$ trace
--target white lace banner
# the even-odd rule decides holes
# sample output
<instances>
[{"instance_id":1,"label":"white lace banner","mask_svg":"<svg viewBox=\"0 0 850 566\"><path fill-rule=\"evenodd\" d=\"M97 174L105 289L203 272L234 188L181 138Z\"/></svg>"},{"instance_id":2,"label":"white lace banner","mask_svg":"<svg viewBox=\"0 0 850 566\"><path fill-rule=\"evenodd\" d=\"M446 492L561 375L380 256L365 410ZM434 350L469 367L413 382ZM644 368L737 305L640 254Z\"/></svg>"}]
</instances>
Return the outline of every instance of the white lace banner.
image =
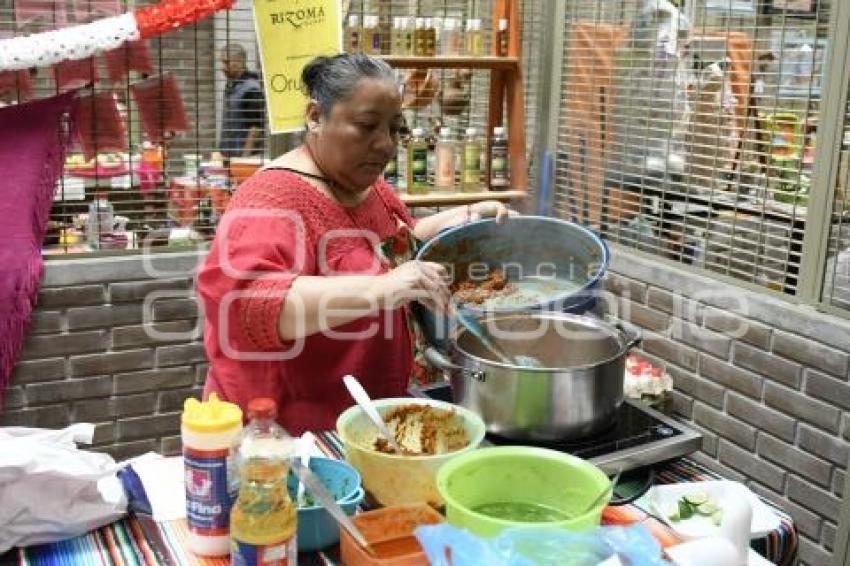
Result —
<instances>
[{"instance_id":1,"label":"white lace banner","mask_svg":"<svg viewBox=\"0 0 850 566\"><path fill-rule=\"evenodd\" d=\"M136 40L140 37L138 27L133 13L129 12L118 16L106 18L87 24L24 36L0 40L0 71L28 69L28 68L49 66L61 61L83 59L99 53L117 48L127 41Z\"/></svg>"}]
</instances>

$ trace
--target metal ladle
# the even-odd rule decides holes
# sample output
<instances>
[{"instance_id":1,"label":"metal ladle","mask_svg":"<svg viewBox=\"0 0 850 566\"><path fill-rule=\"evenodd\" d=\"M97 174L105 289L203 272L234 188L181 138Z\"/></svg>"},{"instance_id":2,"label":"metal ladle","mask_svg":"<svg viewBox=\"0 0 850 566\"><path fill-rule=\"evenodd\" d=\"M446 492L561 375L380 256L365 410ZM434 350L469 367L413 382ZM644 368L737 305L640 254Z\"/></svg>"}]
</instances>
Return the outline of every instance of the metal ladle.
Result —
<instances>
[{"instance_id":1,"label":"metal ladle","mask_svg":"<svg viewBox=\"0 0 850 566\"><path fill-rule=\"evenodd\" d=\"M510 365L519 367L538 368L544 366L540 361L533 357L525 355L512 356L505 352L490 336L483 326L472 316L462 308L455 308L455 314L458 322L486 348L491 353L501 362Z\"/></svg>"},{"instance_id":2,"label":"metal ladle","mask_svg":"<svg viewBox=\"0 0 850 566\"><path fill-rule=\"evenodd\" d=\"M363 410L379 431L387 440L391 448L398 454L403 454L404 452L397 442L395 436L390 432L383 419L377 410L368 394L354 375L345 375L343 379L344 384L355 401Z\"/></svg>"}]
</instances>

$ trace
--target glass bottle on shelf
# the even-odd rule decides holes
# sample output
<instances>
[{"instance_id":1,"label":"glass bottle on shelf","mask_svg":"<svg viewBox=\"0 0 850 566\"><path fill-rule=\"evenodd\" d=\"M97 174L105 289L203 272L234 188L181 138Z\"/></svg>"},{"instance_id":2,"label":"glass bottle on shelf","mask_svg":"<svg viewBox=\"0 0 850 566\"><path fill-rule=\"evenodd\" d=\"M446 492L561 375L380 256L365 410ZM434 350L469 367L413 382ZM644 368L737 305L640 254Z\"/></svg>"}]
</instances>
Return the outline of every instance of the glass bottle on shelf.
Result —
<instances>
[{"instance_id":1,"label":"glass bottle on shelf","mask_svg":"<svg viewBox=\"0 0 850 566\"><path fill-rule=\"evenodd\" d=\"M403 18L401 17L393 17L393 24L391 34L391 55L404 55L404 40L402 24Z\"/></svg>"},{"instance_id":2,"label":"glass bottle on shelf","mask_svg":"<svg viewBox=\"0 0 850 566\"><path fill-rule=\"evenodd\" d=\"M411 17L402 17L402 36L403 40L402 51L400 54L409 56L414 54L414 25L413 27L414 19Z\"/></svg>"},{"instance_id":3,"label":"glass bottle on shelf","mask_svg":"<svg viewBox=\"0 0 850 566\"><path fill-rule=\"evenodd\" d=\"M496 41L497 51L498 55L505 58L508 54L509 38L508 20L502 17L498 22L498 29Z\"/></svg>"},{"instance_id":4,"label":"glass bottle on shelf","mask_svg":"<svg viewBox=\"0 0 850 566\"><path fill-rule=\"evenodd\" d=\"M482 146L475 128L471 127L466 129L466 136L463 142L461 155L462 159L461 170L461 190L464 192L475 192L480 190L481 176L481 154Z\"/></svg>"},{"instance_id":5,"label":"glass bottle on shelf","mask_svg":"<svg viewBox=\"0 0 850 566\"><path fill-rule=\"evenodd\" d=\"M378 17L373 15L364 16L363 43L363 49L365 53L372 55L377 55L381 53L381 36Z\"/></svg>"},{"instance_id":6,"label":"glass bottle on shelf","mask_svg":"<svg viewBox=\"0 0 850 566\"><path fill-rule=\"evenodd\" d=\"M426 18L424 23L425 35L425 50L424 55L430 57L434 57L436 53L437 36L433 18Z\"/></svg>"},{"instance_id":7,"label":"glass bottle on shelf","mask_svg":"<svg viewBox=\"0 0 850 566\"><path fill-rule=\"evenodd\" d=\"M504 127L494 127L490 145L490 157L489 161L490 181L489 185L491 190L506 190L510 187L510 182L508 166L508 143Z\"/></svg>"},{"instance_id":8,"label":"glass bottle on shelf","mask_svg":"<svg viewBox=\"0 0 850 566\"><path fill-rule=\"evenodd\" d=\"M388 162L385 167L383 174L384 180L393 186L396 187L398 183L398 153L396 152Z\"/></svg>"},{"instance_id":9,"label":"glass bottle on shelf","mask_svg":"<svg viewBox=\"0 0 850 566\"><path fill-rule=\"evenodd\" d=\"M428 162L428 146L427 141L424 137L424 132L422 128L414 128L412 131L412 136L408 145L408 168L407 191L411 194L426 194L428 191L428 180L427 176Z\"/></svg>"},{"instance_id":10,"label":"glass bottle on shelf","mask_svg":"<svg viewBox=\"0 0 850 566\"><path fill-rule=\"evenodd\" d=\"M345 32L346 44L346 50L351 53L358 53L361 49L361 33L359 17L353 14L349 16Z\"/></svg>"},{"instance_id":11,"label":"glass bottle on shelf","mask_svg":"<svg viewBox=\"0 0 850 566\"><path fill-rule=\"evenodd\" d=\"M440 54L446 56L455 56L460 54L461 50L461 31L458 25L458 20L454 18L445 18L441 35Z\"/></svg>"},{"instance_id":12,"label":"glass bottle on shelf","mask_svg":"<svg viewBox=\"0 0 850 566\"><path fill-rule=\"evenodd\" d=\"M455 175L456 169L455 148L455 144L451 137L451 129L448 127L441 127L439 134L439 138L435 147L435 165L434 186L437 191L450 192L455 190Z\"/></svg>"},{"instance_id":13,"label":"glass bottle on shelf","mask_svg":"<svg viewBox=\"0 0 850 566\"><path fill-rule=\"evenodd\" d=\"M465 40L465 46L466 54L470 56L481 56L483 51L483 45L481 27L481 19L469 19L467 22L467 26Z\"/></svg>"},{"instance_id":14,"label":"glass bottle on shelf","mask_svg":"<svg viewBox=\"0 0 850 566\"><path fill-rule=\"evenodd\" d=\"M414 40L414 55L419 56L425 56L426 54L427 41L425 25L425 18L418 17L415 19Z\"/></svg>"},{"instance_id":15,"label":"glass bottle on shelf","mask_svg":"<svg viewBox=\"0 0 850 566\"><path fill-rule=\"evenodd\" d=\"M396 164L397 172L396 187L399 192L406 192L408 185L408 170L409 166L408 151L409 136L405 135L401 135L397 146L396 157Z\"/></svg>"}]
</instances>

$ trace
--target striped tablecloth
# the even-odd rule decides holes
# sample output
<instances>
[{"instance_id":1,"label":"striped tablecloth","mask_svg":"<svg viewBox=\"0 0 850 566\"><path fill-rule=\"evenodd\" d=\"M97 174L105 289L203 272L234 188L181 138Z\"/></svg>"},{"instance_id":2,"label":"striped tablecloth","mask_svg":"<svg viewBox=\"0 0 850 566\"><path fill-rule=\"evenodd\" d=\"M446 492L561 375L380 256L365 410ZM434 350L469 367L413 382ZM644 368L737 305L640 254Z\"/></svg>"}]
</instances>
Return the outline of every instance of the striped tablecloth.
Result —
<instances>
[{"instance_id":1,"label":"striped tablecloth","mask_svg":"<svg viewBox=\"0 0 850 566\"><path fill-rule=\"evenodd\" d=\"M184 520L158 524L147 518L132 516L79 537L60 542L13 550L0 557L0 565L12 564L42 566L82 565L87 566L147 566L164 565L183 566L229 566L229 557L210 559L195 557L186 546L187 530ZM764 538L753 542L753 548L779 566L789 566L795 563L797 551L797 536L792 520L784 511L767 502L781 519L781 527ZM608 507L603 515L603 522L607 524L622 524L643 523L663 545L675 544L678 540L675 534L661 521L635 504L619 507ZM688 459L682 459L659 465L656 471L656 482L669 483L718 479L718 475ZM325 552L299 556L299 564L308 565L339 564L338 547ZM319 448L330 457L341 458L342 452L338 438L332 433L317 434Z\"/></svg>"}]
</instances>

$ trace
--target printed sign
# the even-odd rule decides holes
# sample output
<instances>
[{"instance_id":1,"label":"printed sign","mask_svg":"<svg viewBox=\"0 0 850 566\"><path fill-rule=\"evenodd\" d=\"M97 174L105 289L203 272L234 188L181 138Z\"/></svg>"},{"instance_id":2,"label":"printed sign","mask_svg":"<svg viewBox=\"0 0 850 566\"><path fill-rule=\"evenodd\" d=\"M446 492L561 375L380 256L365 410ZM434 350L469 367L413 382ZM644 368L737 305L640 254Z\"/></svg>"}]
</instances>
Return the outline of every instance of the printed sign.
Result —
<instances>
[{"instance_id":1,"label":"printed sign","mask_svg":"<svg viewBox=\"0 0 850 566\"><path fill-rule=\"evenodd\" d=\"M314 56L335 54L341 52L341 22L339 0L254 0L254 17L260 53L267 104L270 133L274 134L303 129L304 123L304 112L307 100L302 88L300 77L304 67Z\"/></svg>"}]
</instances>

